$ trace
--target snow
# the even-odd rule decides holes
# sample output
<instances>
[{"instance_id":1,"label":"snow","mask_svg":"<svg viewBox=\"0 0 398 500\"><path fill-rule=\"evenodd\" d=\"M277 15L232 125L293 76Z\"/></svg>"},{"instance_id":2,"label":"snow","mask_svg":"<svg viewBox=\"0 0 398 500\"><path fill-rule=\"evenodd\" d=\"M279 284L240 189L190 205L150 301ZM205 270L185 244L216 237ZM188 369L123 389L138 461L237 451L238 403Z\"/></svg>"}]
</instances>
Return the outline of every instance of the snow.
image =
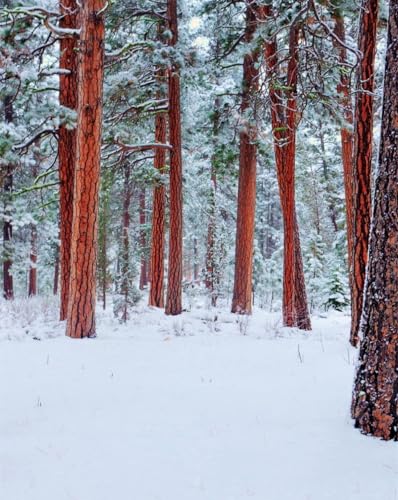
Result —
<instances>
[{"instance_id":1,"label":"snow","mask_svg":"<svg viewBox=\"0 0 398 500\"><path fill-rule=\"evenodd\" d=\"M0 498L7 500L244 500L396 500L398 496L398 453L396 445L361 435L352 425L349 410L356 352L347 344L349 317L339 313L313 319L314 333L306 334L281 328L277 316L258 310L248 322L221 310L215 312L197 307L180 318L165 317L161 311L141 307L127 325L120 325L106 313L99 312L97 339L71 340L63 336L64 325L57 323L54 304L40 305L38 318L25 311L28 303L13 306L16 313L0 302L0 488Z\"/></svg>"}]
</instances>

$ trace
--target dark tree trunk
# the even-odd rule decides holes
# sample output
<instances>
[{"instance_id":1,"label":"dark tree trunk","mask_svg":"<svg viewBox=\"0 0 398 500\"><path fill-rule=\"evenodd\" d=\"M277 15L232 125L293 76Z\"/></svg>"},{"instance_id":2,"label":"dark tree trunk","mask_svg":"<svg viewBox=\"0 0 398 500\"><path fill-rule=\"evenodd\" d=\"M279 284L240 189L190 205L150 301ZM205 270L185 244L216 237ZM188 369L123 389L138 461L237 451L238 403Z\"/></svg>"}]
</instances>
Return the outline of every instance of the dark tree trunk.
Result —
<instances>
[{"instance_id":1,"label":"dark tree trunk","mask_svg":"<svg viewBox=\"0 0 398 500\"><path fill-rule=\"evenodd\" d=\"M241 109L242 119L246 112L251 111L252 116L248 116L245 123L241 123L238 196L235 262L234 287L231 309L233 313L246 314L252 314L252 290L253 250L255 215L257 146L256 148L257 128L255 121L255 107L253 101L258 90L259 80L258 62L260 50L256 48L244 56L243 67L242 98ZM245 44L251 44L256 31L259 16L262 10L257 2L252 2L246 10Z\"/></svg>"},{"instance_id":2,"label":"dark tree trunk","mask_svg":"<svg viewBox=\"0 0 398 500\"><path fill-rule=\"evenodd\" d=\"M371 211L371 173L373 130L373 105L374 77L378 8L378 0L363 0L360 22L359 43L359 49L363 56L358 67L355 115L355 122L353 170L353 206L354 210L353 227L354 232L353 239L353 261L351 283L351 304L352 312L351 335L350 339L353 346L357 346L359 339L359 328L362 309L368 251Z\"/></svg>"},{"instance_id":3,"label":"dark tree trunk","mask_svg":"<svg viewBox=\"0 0 398 500\"><path fill-rule=\"evenodd\" d=\"M98 207L101 144L103 79L104 63L104 19L102 11L105 5L105 0L85 0L81 13L81 28L79 62L79 86L77 142L77 158L74 191L71 256L71 276L67 322L67 335L76 338L91 337L96 335L95 321Z\"/></svg>"},{"instance_id":4,"label":"dark tree trunk","mask_svg":"<svg viewBox=\"0 0 398 500\"><path fill-rule=\"evenodd\" d=\"M182 246L183 240L183 208L182 185L182 160L181 127L180 84L180 74L178 65L174 61L169 70L169 132L171 149L170 154L170 182L169 211L170 215L169 232L168 286L165 313L169 315L177 315L182 313L182 274L183 250ZM178 27L177 0L168 0L168 10L169 28L171 33L170 46L175 47L178 41Z\"/></svg>"},{"instance_id":5,"label":"dark tree trunk","mask_svg":"<svg viewBox=\"0 0 398 500\"><path fill-rule=\"evenodd\" d=\"M146 237L146 204L145 187L140 191L139 198L139 211L140 233L141 260L140 265L140 276L139 289L142 290L147 286L148 282L148 262L146 256L146 248L147 244Z\"/></svg>"},{"instance_id":6,"label":"dark tree trunk","mask_svg":"<svg viewBox=\"0 0 398 500\"><path fill-rule=\"evenodd\" d=\"M12 270L12 239L13 235L12 214L10 210L10 207L12 199L13 183L13 168L11 164L7 168L7 172L4 181L4 189L6 206L4 211L5 215L5 219L3 225L3 238L4 250L3 273L3 295L6 300L12 300L14 297L14 292ZM11 123L13 120L13 106L11 96L5 96L4 101L5 119L6 123Z\"/></svg>"},{"instance_id":7,"label":"dark tree trunk","mask_svg":"<svg viewBox=\"0 0 398 500\"><path fill-rule=\"evenodd\" d=\"M129 235L130 229L130 207L132 192L130 184L130 167L126 165L125 170L124 186L123 197L122 228L122 247L121 264L120 268L121 274L120 292L124 300L121 311L121 321L126 322L129 316L128 312L129 306L129 295L131 283L130 260L130 239Z\"/></svg>"},{"instance_id":8,"label":"dark tree trunk","mask_svg":"<svg viewBox=\"0 0 398 500\"><path fill-rule=\"evenodd\" d=\"M216 211L217 207L216 202L217 184L216 161L217 161L215 151L212 156L210 179L209 208L209 218L207 234L206 270L205 285L210 294L212 307L215 307L217 303L217 291L219 271L217 268L215 242L216 244ZM216 150L217 142L217 138L219 133L220 121L220 100L217 96L214 105L213 132L214 147Z\"/></svg>"},{"instance_id":9,"label":"dark tree trunk","mask_svg":"<svg viewBox=\"0 0 398 500\"><path fill-rule=\"evenodd\" d=\"M60 201L60 239L61 243L60 250L60 321L65 320L67 316L71 265L70 259L73 209L73 198L76 152L76 129L69 129L63 125L59 129L58 153L59 157ZM61 38L60 45L60 68L69 70L70 74L61 74L60 79L60 85L59 100L61 105L72 110L77 110L78 89L77 60L78 56L77 49L77 41L73 38ZM78 8L76 0L60 0L60 11L63 15L60 21L60 28L75 29L78 25Z\"/></svg>"},{"instance_id":10,"label":"dark tree trunk","mask_svg":"<svg viewBox=\"0 0 398 500\"><path fill-rule=\"evenodd\" d=\"M398 228L397 224L398 212L398 119L398 88L397 84L398 66L398 0L390 0L390 8L384 86L384 98L379 159L379 170L377 174L374 197L374 204L369 249L369 258L364 299L364 311L361 324L362 341L360 347L359 362L353 395L352 414L356 425L365 433L387 440L391 439L398 440L398 269Z\"/></svg>"}]
</instances>

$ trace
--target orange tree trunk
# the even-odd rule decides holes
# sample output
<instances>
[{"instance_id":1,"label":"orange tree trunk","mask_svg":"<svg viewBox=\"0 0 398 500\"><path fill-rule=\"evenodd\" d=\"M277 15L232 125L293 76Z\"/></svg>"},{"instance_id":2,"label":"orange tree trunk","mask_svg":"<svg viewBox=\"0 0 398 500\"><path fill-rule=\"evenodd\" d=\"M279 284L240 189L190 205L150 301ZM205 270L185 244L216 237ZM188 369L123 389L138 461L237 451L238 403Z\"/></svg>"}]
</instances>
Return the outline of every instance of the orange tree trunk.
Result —
<instances>
[{"instance_id":1,"label":"orange tree trunk","mask_svg":"<svg viewBox=\"0 0 398 500\"><path fill-rule=\"evenodd\" d=\"M76 156L76 129L71 130L62 125L59 129L58 153L59 157L60 199L60 272L61 276L60 287L60 320L65 320L67 315L70 278L70 257L72 226L74 177ZM73 110L77 109L78 86L77 69L77 44L74 38L61 38L60 45L60 68L69 70L70 74L60 75L60 87L59 100L61 105ZM60 0L60 11L63 15L60 21L60 28L76 29L77 25L77 4L75 0Z\"/></svg>"},{"instance_id":2,"label":"orange tree trunk","mask_svg":"<svg viewBox=\"0 0 398 500\"><path fill-rule=\"evenodd\" d=\"M139 211L140 233L141 259L140 272L140 280L139 287L141 291L147 286L148 282L148 264L146 256L146 244L147 246L146 237L146 231L145 227L146 221L146 214L145 212L146 208L146 204L145 187L140 191L139 198Z\"/></svg>"},{"instance_id":3,"label":"orange tree trunk","mask_svg":"<svg viewBox=\"0 0 398 500\"><path fill-rule=\"evenodd\" d=\"M299 232L296 215L295 202L295 170L297 106L296 101L297 72L298 68L298 53L297 49L298 37L298 25L291 27L289 42L289 59L287 73L287 94L285 102L277 80L277 71L278 61L276 40L272 39L265 44L265 51L269 80L269 91L271 106L271 116L274 139L275 156L279 189L284 226L284 257L283 280L283 300L282 309L284 326L292 327L297 326L301 329L310 330L311 326L306 293ZM271 16L271 10L268 6L266 13L267 17Z\"/></svg>"},{"instance_id":4,"label":"orange tree trunk","mask_svg":"<svg viewBox=\"0 0 398 500\"><path fill-rule=\"evenodd\" d=\"M348 127L353 124L353 119L352 106L350 94L350 79L346 71L341 70L340 82L336 88L340 96L340 103L343 109L343 115L346 125L341 128L341 137L342 157L344 181L346 208L347 241L348 251L348 266L351 274L352 270L353 230L353 171L352 167L353 149L353 134ZM334 33L345 45L346 42L344 18L338 6L333 12L333 17L335 22ZM347 51L344 46L335 42L337 48L339 53L339 61L343 64L347 64Z\"/></svg>"},{"instance_id":5,"label":"orange tree trunk","mask_svg":"<svg viewBox=\"0 0 398 500\"><path fill-rule=\"evenodd\" d=\"M169 71L169 130L170 144L172 148L170 152L170 182L169 211L170 215L169 232L168 286L165 313L169 315L177 315L182 313L182 264L183 222L182 173L181 128L180 83L180 77L178 65L173 62ZM171 33L170 46L175 47L178 40L178 31L177 0L168 0L168 10L169 28Z\"/></svg>"},{"instance_id":6,"label":"orange tree trunk","mask_svg":"<svg viewBox=\"0 0 398 500\"><path fill-rule=\"evenodd\" d=\"M398 293L397 283L398 277L398 229L397 224L398 204L397 189L398 167L397 131L398 101L398 90L396 82L398 71L398 0L390 0L390 8L384 86L384 99L382 119L379 165L375 186L373 215L369 248L368 275L364 298L364 312L361 324L362 341L360 347L359 361L353 395L352 413L356 425L365 433L387 440L391 439L398 440L398 331L397 327Z\"/></svg>"},{"instance_id":7,"label":"orange tree trunk","mask_svg":"<svg viewBox=\"0 0 398 500\"><path fill-rule=\"evenodd\" d=\"M104 0L86 0L81 11L81 31L79 61L79 76L77 147L77 159L74 192L71 257L71 277L66 332L68 336L76 338L95 336L96 272L98 203L99 185L102 114L104 39L104 19L101 11L104 7Z\"/></svg>"},{"instance_id":8,"label":"orange tree trunk","mask_svg":"<svg viewBox=\"0 0 398 500\"><path fill-rule=\"evenodd\" d=\"M253 112L247 119L247 123L241 124L238 195L236 240L235 263L234 286L231 312L242 314L252 314L252 280L253 258L253 248L255 217L256 178L256 154L257 150L255 142L257 138L257 128L254 122ZM258 61L260 52L257 48L245 55L243 63L243 75L241 112L242 118L248 110L254 112L252 101L254 93L258 91L258 80L259 76ZM253 39L256 29L261 9L257 1L247 6L246 14L245 43L249 44Z\"/></svg>"},{"instance_id":9,"label":"orange tree trunk","mask_svg":"<svg viewBox=\"0 0 398 500\"><path fill-rule=\"evenodd\" d=\"M371 174L373 127L373 106L374 76L378 7L378 0L364 0L361 10L359 41L359 47L362 57L358 68L355 113L354 153L353 166L353 200L354 210L353 260L351 284L352 321L351 326L351 342L355 347L358 342L359 327L363 303L363 295L367 262L371 212Z\"/></svg>"},{"instance_id":10,"label":"orange tree trunk","mask_svg":"<svg viewBox=\"0 0 398 500\"><path fill-rule=\"evenodd\" d=\"M3 295L6 300L12 300L14 296L13 278L11 269L12 267L12 239L13 233L12 218L12 214L9 209L13 188L13 169L11 165L7 167L7 173L4 179L4 190L6 203L5 210L5 219L3 225L3 240L4 250L3 273ZM7 96L4 99L5 121L10 124L13 120L13 107L11 97Z\"/></svg>"},{"instance_id":11,"label":"orange tree trunk","mask_svg":"<svg viewBox=\"0 0 398 500\"><path fill-rule=\"evenodd\" d=\"M153 195L152 221L151 244L151 279L150 286L149 305L157 307L164 307L164 258L165 236L165 188L162 183L154 188ZM167 119L165 113L158 113L155 119L155 142L166 144L167 128ZM162 148L156 148L155 152L154 167L161 173L163 173L166 161L166 150Z\"/></svg>"}]
</instances>

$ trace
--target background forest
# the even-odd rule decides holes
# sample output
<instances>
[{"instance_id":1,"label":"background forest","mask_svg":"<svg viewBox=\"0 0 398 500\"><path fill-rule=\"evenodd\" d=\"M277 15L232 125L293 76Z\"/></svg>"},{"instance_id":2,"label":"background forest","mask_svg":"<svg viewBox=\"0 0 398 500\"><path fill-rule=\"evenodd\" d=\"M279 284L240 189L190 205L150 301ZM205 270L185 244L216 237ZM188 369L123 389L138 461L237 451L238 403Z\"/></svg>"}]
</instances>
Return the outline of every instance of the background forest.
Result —
<instances>
[{"instance_id":1,"label":"background forest","mask_svg":"<svg viewBox=\"0 0 398 500\"><path fill-rule=\"evenodd\" d=\"M351 129L339 88L342 74L347 77L350 95L354 95L359 6L356 2L321 2L312 9L304 2L276 2L271 23L261 23L250 42L244 43L245 2L182 2L179 8L179 41L175 48L167 44L167 32L159 36L159 28L167 6L159 2L118 2L109 3L106 16L104 104L99 221L98 298L104 302L107 294L119 316L126 300L128 308L137 302L148 285L154 188L168 185L168 160L159 170L154 167L155 151L148 146L155 141L155 116L167 110L165 81L155 76L173 60L177 60L181 74L181 118L182 124L184 251L183 278L186 308L192 295L216 296L227 304L232 298L235 253L236 210L239 161L239 133L246 119L255 120L258 129L257 180L254 249L253 298L255 306L280 311L282 298L283 226L274 156L268 85L264 67L264 54L258 55L259 89L249 111L241 113L242 65L245 54L272 33L278 36L281 84L289 49L289 28L293 17L301 15L298 51L296 171L296 204L309 306L311 311L342 310L349 305L348 275L341 128ZM1 217L3 225L12 220L12 242L3 245L3 259L11 260L15 297L57 293L59 276L59 189L57 131L60 125L70 128L75 124L75 113L59 103L59 38L62 34L55 29L57 2L21 3L10 1L1 14L1 168L3 180L12 165L12 193L5 182L1 193ZM214 245L215 291L206 286L209 223L214 225ZM347 50L342 61L341 48L331 34L336 16L341 16ZM386 7L382 4L379 19L379 59L384 55ZM382 63L378 62L375 115L377 129L380 120ZM126 149L124 145L136 145L135 149Z\"/></svg>"}]
</instances>

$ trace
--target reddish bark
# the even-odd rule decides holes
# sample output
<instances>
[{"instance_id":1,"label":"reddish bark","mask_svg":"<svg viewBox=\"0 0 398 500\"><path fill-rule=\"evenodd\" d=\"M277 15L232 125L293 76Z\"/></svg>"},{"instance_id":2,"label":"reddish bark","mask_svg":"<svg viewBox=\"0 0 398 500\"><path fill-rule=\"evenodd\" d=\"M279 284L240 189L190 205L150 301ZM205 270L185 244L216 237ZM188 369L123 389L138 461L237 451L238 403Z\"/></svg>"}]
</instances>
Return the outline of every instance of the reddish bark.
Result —
<instances>
[{"instance_id":1,"label":"reddish bark","mask_svg":"<svg viewBox=\"0 0 398 500\"><path fill-rule=\"evenodd\" d=\"M67 315L70 279L70 269L71 265L70 258L73 210L73 196L76 155L76 129L71 130L62 125L59 129L58 153L59 159L60 199L60 271L61 276L60 287L60 320L65 320ZM59 100L61 105L72 110L77 110L78 86L77 63L77 44L74 38L60 38L60 68L69 70L70 74L61 74ZM60 28L75 29L78 25L77 4L75 0L60 0L60 7L61 16L60 23Z\"/></svg>"},{"instance_id":2,"label":"reddish bark","mask_svg":"<svg viewBox=\"0 0 398 500\"><path fill-rule=\"evenodd\" d=\"M398 279L398 229L397 225L398 203L397 191L398 163L397 133L398 99L397 77L398 69L398 0L390 0L390 7L384 85L379 167L375 185L373 214L369 247L369 258L364 299L364 311L361 324L362 341L360 347L359 361L353 395L352 412L356 427L360 428L362 432L387 440L398 440L398 331L397 327L398 295L397 283Z\"/></svg>"},{"instance_id":3,"label":"reddish bark","mask_svg":"<svg viewBox=\"0 0 398 500\"><path fill-rule=\"evenodd\" d=\"M362 55L358 69L355 114L354 150L353 169L353 208L354 212L353 223L353 265L351 283L351 304L352 312L351 335L350 339L353 346L357 346L359 338L359 327L362 310L368 252L368 247L371 213L371 172L373 133L374 69L375 63L378 5L378 0L364 0L361 11L359 39L358 47Z\"/></svg>"},{"instance_id":4,"label":"reddish bark","mask_svg":"<svg viewBox=\"0 0 398 500\"><path fill-rule=\"evenodd\" d=\"M351 274L352 266L353 234L353 170L352 166L353 150L353 134L350 129L353 123L353 116L350 89L351 84L349 74L345 70L347 63L347 51L344 45L346 42L344 18L339 8L335 8L332 13L335 22L334 33L343 44L335 42L339 55L339 61L342 65L340 80L337 89L340 96L340 104L343 110L343 116L346 123L341 129L341 141L344 182L346 209L347 242L348 250L348 266Z\"/></svg>"},{"instance_id":5,"label":"reddish bark","mask_svg":"<svg viewBox=\"0 0 398 500\"><path fill-rule=\"evenodd\" d=\"M183 212L182 185L182 160L181 137L181 117L180 94L180 75L178 65L174 62L169 69L169 129L170 143L172 147L170 154L170 182L169 211L170 215L169 232L168 286L165 313L169 315L177 315L182 313L182 272ZM169 28L171 33L170 46L175 47L178 40L178 29L177 0L168 0L168 10Z\"/></svg>"},{"instance_id":6,"label":"reddish bark","mask_svg":"<svg viewBox=\"0 0 398 500\"><path fill-rule=\"evenodd\" d=\"M235 264L234 286L231 312L242 314L252 314L252 287L253 253L255 214L257 148L255 142L257 138L257 128L252 115L241 126L238 195ZM249 53L245 55L243 63L243 75L241 112L242 116L248 111L254 112L253 99L253 94L258 91L258 82L259 76L258 61L260 52L257 47ZM256 1L246 8L246 24L244 40L248 45L253 40L262 9Z\"/></svg>"},{"instance_id":7,"label":"reddish bark","mask_svg":"<svg viewBox=\"0 0 398 500\"><path fill-rule=\"evenodd\" d=\"M9 208L13 189L13 168L11 164L7 168L7 172L4 181L3 187L5 195L6 204L5 211L5 219L3 225L3 233L4 255L5 255L3 263L3 295L6 300L12 300L14 297L14 292L12 270L12 247L11 249L13 235L12 214ZM10 124L13 120L13 108L11 96L6 96L4 99L5 121Z\"/></svg>"},{"instance_id":8,"label":"reddish bark","mask_svg":"<svg viewBox=\"0 0 398 500\"><path fill-rule=\"evenodd\" d=\"M71 277L67 321L67 335L76 338L90 337L95 335L96 273L97 242L98 203L101 145L104 43L104 19L102 11L105 5L105 0L85 0L81 12L81 29L79 59L79 78L77 149L77 159L74 192L71 256Z\"/></svg>"},{"instance_id":9,"label":"reddish bark","mask_svg":"<svg viewBox=\"0 0 398 500\"><path fill-rule=\"evenodd\" d=\"M151 277L149 301L149 305L156 307L164 307L164 258L165 236L165 188L162 183L154 188L153 195L152 223L151 244ZM155 142L164 144L166 142L167 130L167 119L165 113L158 113L155 120ZM166 150L162 148L155 148L155 154L154 165L157 170L162 173L164 169L166 161Z\"/></svg>"},{"instance_id":10,"label":"reddish bark","mask_svg":"<svg viewBox=\"0 0 398 500\"><path fill-rule=\"evenodd\" d=\"M145 254L147 242L146 241L146 231L145 227L146 221L146 206L145 187L140 191L139 198L139 212L140 234L141 257L140 270L140 276L139 289L142 290L147 286L148 282L148 264L147 259Z\"/></svg>"},{"instance_id":11,"label":"reddish bark","mask_svg":"<svg viewBox=\"0 0 398 500\"><path fill-rule=\"evenodd\" d=\"M271 104L271 118L274 137L274 144L277 173L284 227L284 257L283 280L283 302L282 309L284 326L292 327L296 326L305 330L311 329L306 292L299 233L296 215L295 200L295 172L297 99L296 95L298 62L298 24L291 26L289 41L289 59L287 71L287 79L286 92L282 93L277 83L278 61L276 39L271 39L265 45L265 54L270 81L269 92ZM266 10L266 15L270 18L272 12L269 6Z\"/></svg>"},{"instance_id":12,"label":"reddish bark","mask_svg":"<svg viewBox=\"0 0 398 500\"><path fill-rule=\"evenodd\" d=\"M58 246L56 250L54 269L54 273L53 288L53 293L54 295L58 295L59 277L59 269L60 265L59 258L59 251Z\"/></svg>"}]
</instances>

